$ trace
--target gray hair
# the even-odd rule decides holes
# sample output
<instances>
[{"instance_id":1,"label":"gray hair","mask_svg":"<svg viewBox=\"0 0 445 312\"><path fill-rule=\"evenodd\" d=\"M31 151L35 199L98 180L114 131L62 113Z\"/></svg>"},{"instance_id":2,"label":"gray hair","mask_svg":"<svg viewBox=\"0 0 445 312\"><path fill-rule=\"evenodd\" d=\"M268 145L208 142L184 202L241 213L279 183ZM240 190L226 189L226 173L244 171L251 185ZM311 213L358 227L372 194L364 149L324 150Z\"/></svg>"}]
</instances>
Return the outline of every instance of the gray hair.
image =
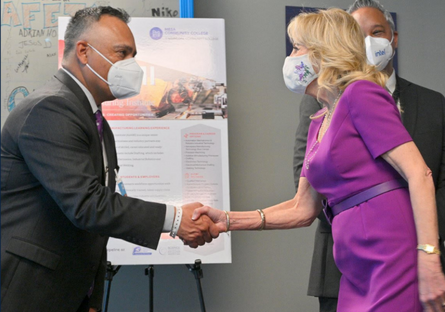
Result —
<instances>
[{"instance_id":1,"label":"gray hair","mask_svg":"<svg viewBox=\"0 0 445 312\"><path fill-rule=\"evenodd\" d=\"M393 33L394 33L395 29L395 24L393 19L389 11L384 8L382 4L378 3L380 2L376 0L356 0L347 10L347 12L351 14L357 10L361 8L368 8L366 7L374 8L378 10L382 13L389 24L391 28Z\"/></svg>"},{"instance_id":2,"label":"gray hair","mask_svg":"<svg viewBox=\"0 0 445 312\"><path fill-rule=\"evenodd\" d=\"M76 42L81 35L94 23L100 20L103 15L107 15L116 17L128 24L130 20L130 16L125 10L121 9L116 9L112 7L108 6L99 6L97 7L90 7L82 9L76 12L74 16L70 20L67 26L64 38L65 41L64 56L66 56L74 49Z\"/></svg>"}]
</instances>

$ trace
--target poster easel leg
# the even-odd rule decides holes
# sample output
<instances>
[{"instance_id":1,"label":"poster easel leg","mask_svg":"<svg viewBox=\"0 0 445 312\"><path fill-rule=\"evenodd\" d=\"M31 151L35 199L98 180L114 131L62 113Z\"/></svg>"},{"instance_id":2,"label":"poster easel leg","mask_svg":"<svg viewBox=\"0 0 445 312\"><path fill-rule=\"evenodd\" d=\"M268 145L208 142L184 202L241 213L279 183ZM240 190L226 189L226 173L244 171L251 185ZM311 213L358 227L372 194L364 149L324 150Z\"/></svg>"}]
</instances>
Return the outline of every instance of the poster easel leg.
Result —
<instances>
[{"instance_id":1,"label":"poster easel leg","mask_svg":"<svg viewBox=\"0 0 445 312\"><path fill-rule=\"evenodd\" d=\"M111 283L114 276L119 270L121 266L113 266L108 260L107 264L107 268L105 278L107 285L104 304L103 309L104 312L107 312L108 308L109 297L110 295Z\"/></svg>"},{"instance_id":2,"label":"poster easel leg","mask_svg":"<svg viewBox=\"0 0 445 312\"><path fill-rule=\"evenodd\" d=\"M203 272L201 268L201 261L202 260L199 259L195 260L195 264L193 266L186 264L186 265L190 272L194 274L198 290L199 297L200 301L201 311L204 312L206 311L205 306L202 289L201 282L201 278L203 278Z\"/></svg>"},{"instance_id":3,"label":"poster easel leg","mask_svg":"<svg viewBox=\"0 0 445 312\"><path fill-rule=\"evenodd\" d=\"M145 270L145 275L148 275L149 277L149 311L152 312L154 311L154 304L153 287L154 269L153 265L149 265Z\"/></svg>"}]
</instances>

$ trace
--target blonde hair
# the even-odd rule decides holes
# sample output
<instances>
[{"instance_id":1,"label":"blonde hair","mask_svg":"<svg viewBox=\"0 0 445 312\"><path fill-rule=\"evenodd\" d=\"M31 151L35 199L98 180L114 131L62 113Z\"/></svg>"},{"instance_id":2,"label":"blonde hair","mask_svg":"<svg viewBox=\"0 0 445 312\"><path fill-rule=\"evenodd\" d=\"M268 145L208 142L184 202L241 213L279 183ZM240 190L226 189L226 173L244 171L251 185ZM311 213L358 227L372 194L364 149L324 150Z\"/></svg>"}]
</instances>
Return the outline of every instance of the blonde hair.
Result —
<instances>
[{"instance_id":1,"label":"blonde hair","mask_svg":"<svg viewBox=\"0 0 445 312\"><path fill-rule=\"evenodd\" d=\"M359 25L351 15L340 9L334 8L320 11L311 13L307 12L300 14L293 19L288 26L288 34L290 39L294 45L302 45L308 49L308 57L314 67L319 69L318 76L318 84L320 88L318 92L323 89L329 92L334 93L337 88L342 92L350 84L355 81L362 80L367 80L384 87L387 79L386 75L377 70L375 66L368 65L365 50L364 35Z\"/></svg>"}]
</instances>

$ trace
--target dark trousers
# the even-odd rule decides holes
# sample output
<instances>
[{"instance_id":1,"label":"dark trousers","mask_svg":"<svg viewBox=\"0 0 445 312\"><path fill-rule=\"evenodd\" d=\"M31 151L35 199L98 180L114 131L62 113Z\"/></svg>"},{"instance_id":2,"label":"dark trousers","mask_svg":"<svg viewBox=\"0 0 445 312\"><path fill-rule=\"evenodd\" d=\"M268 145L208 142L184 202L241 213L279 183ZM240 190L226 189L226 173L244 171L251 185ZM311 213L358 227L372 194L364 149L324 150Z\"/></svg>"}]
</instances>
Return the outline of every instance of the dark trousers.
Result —
<instances>
[{"instance_id":1,"label":"dark trousers","mask_svg":"<svg viewBox=\"0 0 445 312\"><path fill-rule=\"evenodd\" d=\"M320 312L336 312L337 308L337 304L338 300L337 298L319 297Z\"/></svg>"}]
</instances>

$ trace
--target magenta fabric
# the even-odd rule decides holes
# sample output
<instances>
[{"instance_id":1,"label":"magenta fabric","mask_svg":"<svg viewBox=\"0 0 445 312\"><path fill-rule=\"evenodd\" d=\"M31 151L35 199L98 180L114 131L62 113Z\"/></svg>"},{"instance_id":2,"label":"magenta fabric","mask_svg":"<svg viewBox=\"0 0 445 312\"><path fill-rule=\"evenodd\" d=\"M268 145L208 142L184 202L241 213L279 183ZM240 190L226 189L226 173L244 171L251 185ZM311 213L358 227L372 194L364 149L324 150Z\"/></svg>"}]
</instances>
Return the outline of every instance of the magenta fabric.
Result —
<instances>
[{"instance_id":1,"label":"magenta fabric","mask_svg":"<svg viewBox=\"0 0 445 312\"><path fill-rule=\"evenodd\" d=\"M342 275L338 306L338 312L381 311L415 312L422 311L418 294L416 236L413 214L407 189L398 189L378 196L341 213L334 218L332 228L334 243L334 259ZM323 118L314 119L309 129L306 156L301 175L306 177L314 188L321 194L325 196L331 206L349 197L380 183L402 178L380 155L402 144L412 140L402 123L396 106L392 98L385 89L369 81L357 81L348 86L338 103L330 125L321 142L316 141ZM309 169L305 168L309 159Z\"/></svg>"}]
</instances>

